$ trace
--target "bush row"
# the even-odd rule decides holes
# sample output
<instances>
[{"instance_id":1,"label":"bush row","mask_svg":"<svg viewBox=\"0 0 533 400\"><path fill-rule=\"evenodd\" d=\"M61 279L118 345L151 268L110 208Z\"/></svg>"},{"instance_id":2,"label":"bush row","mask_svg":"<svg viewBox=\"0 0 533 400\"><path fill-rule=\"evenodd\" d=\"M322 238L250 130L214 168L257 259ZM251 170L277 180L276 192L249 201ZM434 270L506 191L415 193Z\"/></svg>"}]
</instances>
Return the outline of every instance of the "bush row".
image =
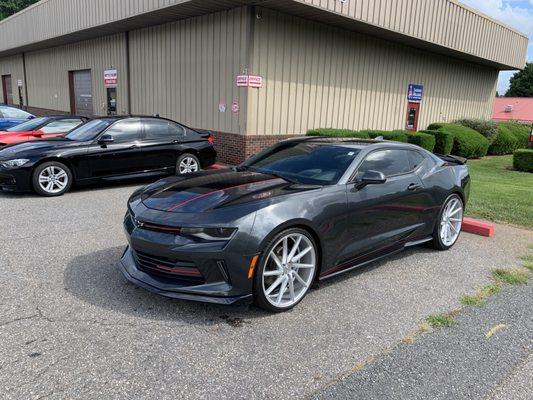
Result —
<instances>
[{"instance_id":1,"label":"bush row","mask_svg":"<svg viewBox=\"0 0 533 400\"><path fill-rule=\"evenodd\" d=\"M530 133L530 127L526 125L514 122L506 122L496 123L492 121L488 121L476 119L463 119L454 122L455 124L464 126L475 130L489 140L489 144L488 154L497 155L512 154L514 150L527 147L528 140ZM439 124L431 124L429 129L440 129L448 124L441 123Z\"/></svg>"},{"instance_id":2,"label":"bush row","mask_svg":"<svg viewBox=\"0 0 533 400\"><path fill-rule=\"evenodd\" d=\"M513 156L513 165L514 169L521 171L528 172L533 172L533 149L519 149L514 151Z\"/></svg>"},{"instance_id":3,"label":"bush row","mask_svg":"<svg viewBox=\"0 0 533 400\"><path fill-rule=\"evenodd\" d=\"M488 154L495 155L511 154L516 150L527 146L531 129L526 125L512 122L496 123L489 121L470 119L463 119L450 123L434 123L428 126L427 130L414 133L409 131L397 130L392 131L376 130L366 130L358 131L343 129L318 129L307 131L308 136L323 136L348 137L368 139L383 136L384 139L415 144L428 150L440 154L452 154L467 158L479 158Z\"/></svg>"}]
</instances>

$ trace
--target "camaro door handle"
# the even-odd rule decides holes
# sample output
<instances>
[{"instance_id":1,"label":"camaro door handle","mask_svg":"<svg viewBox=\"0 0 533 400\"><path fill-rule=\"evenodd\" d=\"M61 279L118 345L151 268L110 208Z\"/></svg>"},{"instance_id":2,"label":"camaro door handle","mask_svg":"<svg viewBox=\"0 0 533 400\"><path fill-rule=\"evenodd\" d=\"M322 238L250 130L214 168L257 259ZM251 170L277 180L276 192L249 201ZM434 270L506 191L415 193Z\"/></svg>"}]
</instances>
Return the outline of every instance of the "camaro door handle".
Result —
<instances>
[{"instance_id":1,"label":"camaro door handle","mask_svg":"<svg viewBox=\"0 0 533 400\"><path fill-rule=\"evenodd\" d=\"M415 183L411 183L408 187L407 189L411 191L417 190L417 189L421 188L421 185Z\"/></svg>"},{"instance_id":2,"label":"camaro door handle","mask_svg":"<svg viewBox=\"0 0 533 400\"><path fill-rule=\"evenodd\" d=\"M138 145L133 145L129 148L136 149L141 147Z\"/></svg>"}]
</instances>

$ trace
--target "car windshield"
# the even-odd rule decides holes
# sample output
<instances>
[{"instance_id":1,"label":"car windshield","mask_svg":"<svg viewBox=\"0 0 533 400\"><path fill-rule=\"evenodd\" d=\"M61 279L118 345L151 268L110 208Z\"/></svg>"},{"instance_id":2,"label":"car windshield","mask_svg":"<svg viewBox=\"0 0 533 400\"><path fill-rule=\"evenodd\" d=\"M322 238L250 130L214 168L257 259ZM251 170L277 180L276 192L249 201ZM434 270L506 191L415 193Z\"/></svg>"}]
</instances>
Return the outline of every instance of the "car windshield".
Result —
<instances>
[{"instance_id":1,"label":"car windshield","mask_svg":"<svg viewBox=\"0 0 533 400\"><path fill-rule=\"evenodd\" d=\"M37 129L44 123L49 119L45 117L40 117L42 118L35 118L12 127L6 130L9 132L20 132L36 130Z\"/></svg>"},{"instance_id":2,"label":"car windshield","mask_svg":"<svg viewBox=\"0 0 533 400\"><path fill-rule=\"evenodd\" d=\"M241 168L282 177L286 180L306 184L331 185L337 183L360 151L356 148L334 144L303 142L287 142L272 147L252 157L240 166Z\"/></svg>"},{"instance_id":3,"label":"car windshield","mask_svg":"<svg viewBox=\"0 0 533 400\"><path fill-rule=\"evenodd\" d=\"M73 130L65 136L67 138L76 141L89 141L95 139L97 135L109 126L110 126L113 121L111 120L93 120L86 123Z\"/></svg>"}]
</instances>

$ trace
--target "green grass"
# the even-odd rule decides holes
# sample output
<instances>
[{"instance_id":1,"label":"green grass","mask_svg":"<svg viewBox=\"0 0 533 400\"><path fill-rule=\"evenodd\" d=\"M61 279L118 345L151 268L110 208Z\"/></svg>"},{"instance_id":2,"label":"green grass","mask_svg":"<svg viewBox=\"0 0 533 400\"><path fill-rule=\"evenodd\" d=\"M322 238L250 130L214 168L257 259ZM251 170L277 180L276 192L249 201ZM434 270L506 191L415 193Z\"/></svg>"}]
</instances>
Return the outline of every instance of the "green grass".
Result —
<instances>
[{"instance_id":1,"label":"green grass","mask_svg":"<svg viewBox=\"0 0 533 400\"><path fill-rule=\"evenodd\" d=\"M524 263L524 268L528 269L528 270L533 272L533 255L526 255L528 256L521 257L521 258Z\"/></svg>"},{"instance_id":2,"label":"green grass","mask_svg":"<svg viewBox=\"0 0 533 400\"><path fill-rule=\"evenodd\" d=\"M533 173L512 171L512 156L495 156L477 160L468 160L468 165L472 180L470 198L466 209L467 215L486 219L497 222L523 226L533 230Z\"/></svg>"},{"instance_id":3,"label":"green grass","mask_svg":"<svg viewBox=\"0 0 533 400\"><path fill-rule=\"evenodd\" d=\"M465 295L460 298L460 302L464 305L469 306L480 306L484 304L487 298L497 294L501 292L501 287L497 284L490 284L485 286L472 295Z\"/></svg>"},{"instance_id":4,"label":"green grass","mask_svg":"<svg viewBox=\"0 0 533 400\"><path fill-rule=\"evenodd\" d=\"M498 281L504 282L512 285L527 284L529 277L526 271L523 271L515 269L497 269L493 271L493 277Z\"/></svg>"},{"instance_id":5,"label":"green grass","mask_svg":"<svg viewBox=\"0 0 533 400\"><path fill-rule=\"evenodd\" d=\"M437 314L435 315L431 315L426 318L427 323L432 327L434 328L441 327L450 327L456 324L455 323L454 317L448 314Z\"/></svg>"}]
</instances>

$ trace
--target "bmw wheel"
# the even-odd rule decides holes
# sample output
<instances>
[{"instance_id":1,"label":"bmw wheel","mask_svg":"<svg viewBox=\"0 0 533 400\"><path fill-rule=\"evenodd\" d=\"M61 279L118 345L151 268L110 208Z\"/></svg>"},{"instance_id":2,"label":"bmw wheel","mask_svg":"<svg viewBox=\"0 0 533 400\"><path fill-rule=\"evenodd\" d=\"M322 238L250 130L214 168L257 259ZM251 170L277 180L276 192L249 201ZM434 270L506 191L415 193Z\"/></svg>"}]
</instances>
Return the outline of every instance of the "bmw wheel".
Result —
<instances>
[{"instance_id":1,"label":"bmw wheel","mask_svg":"<svg viewBox=\"0 0 533 400\"><path fill-rule=\"evenodd\" d=\"M186 174L199 171L200 169L200 163L197 157L191 154L187 153L178 157L176 165L176 175Z\"/></svg>"},{"instance_id":2,"label":"bmw wheel","mask_svg":"<svg viewBox=\"0 0 533 400\"><path fill-rule=\"evenodd\" d=\"M453 194L447 198L441 210L433 235L433 246L439 250L447 250L455 244L460 234L463 220L464 206L460 197L457 194Z\"/></svg>"},{"instance_id":3,"label":"bmw wheel","mask_svg":"<svg viewBox=\"0 0 533 400\"><path fill-rule=\"evenodd\" d=\"M293 228L284 231L277 235L266 247L254 279L254 297L256 304L260 307L270 311L279 312L291 309L303 299L312 285L317 269L317 247L312 237L304 230L297 228Z\"/></svg>"},{"instance_id":4,"label":"bmw wheel","mask_svg":"<svg viewBox=\"0 0 533 400\"><path fill-rule=\"evenodd\" d=\"M53 196L59 196L68 191L72 183L72 173L68 167L61 163L53 161L41 164L33 171L32 181L33 187L36 192L41 195L50 197Z\"/></svg>"}]
</instances>

